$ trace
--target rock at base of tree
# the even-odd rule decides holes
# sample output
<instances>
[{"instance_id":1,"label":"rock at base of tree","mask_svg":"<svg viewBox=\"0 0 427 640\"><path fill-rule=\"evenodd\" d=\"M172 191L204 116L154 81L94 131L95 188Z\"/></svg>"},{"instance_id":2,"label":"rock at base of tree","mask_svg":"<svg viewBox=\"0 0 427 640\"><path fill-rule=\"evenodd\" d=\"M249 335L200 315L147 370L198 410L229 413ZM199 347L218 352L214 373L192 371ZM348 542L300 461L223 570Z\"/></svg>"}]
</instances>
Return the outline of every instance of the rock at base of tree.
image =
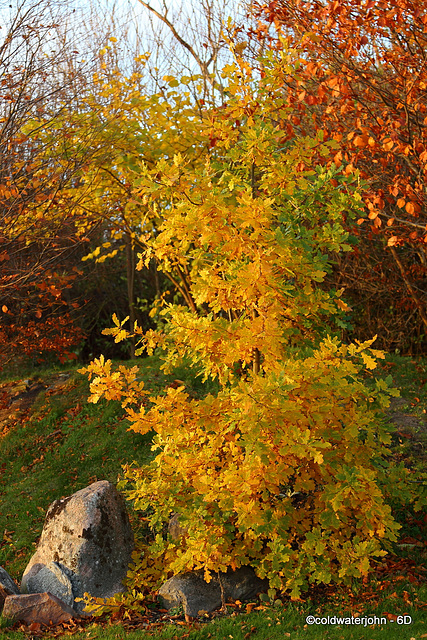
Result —
<instances>
[{"instance_id":1,"label":"rock at base of tree","mask_svg":"<svg viewBox=\"0 0 427 640\"><path fill-rule=\"evenodd\" d=\"M223 587L226 599L237 600L243 601L253 599L257 594L268 591L269 586L269 581L266 579L262 579L257 576L253 568L249 566L244 566L234 571L231 569L225 573L220 574Z\"/></svg>"},{"instance_id":2,"label":"rock at base of tree","mask_svg":"<svg viewBox=\"0 0 427 640\"><path fill-rule=\"evenodd\" d=\"M10 595L18 595L20 592L18 587L15 582L5 569L0 566L0 612L1 614L6 597Z\"/></svg>"},{"instance_id":3,"label":"rock at base of tree","mask_svg":"<svg viewBox=\"0 0 427 640\"><path fill-rule=\"evenodd\" d=\"M187 616L193 617L210 612L221 606L222 602L222 592L225 601L232 599L245 600L253 598L258 593L268 590L268 580L263 580L256 576L255 571L250 567L242 567L234 571L230 570L225 573L219 573L220 579L214 573L209 584L204 580L202 571L185 573L173 577L162 585L159 592L165 607L169 609L182 605Z\"/></svg>"},{"instance_id":4,"label":"rock at base of tree","mask_svg":"<svg viewBox=\"0 0 427 640\"><path fill-rule=\"evenodd\" d=\"M39 593L35 594L15 595L7 596L4 604L3 615L16 621L26 622L26 624L37 623L45 625L56 625L62 622L67 622L72 618L78 616L77 612L55 596L49 593Z\"/></svg>"},{"instance_id":5,"label":"rock at base of tree","mask_svg":"<svg viewBox=\"0 0 427 640\"><path fill-rule=\"evenodd\" d=\"M179 513L174 513L170 519L168 523L168 532L172 538L172 539L177 540L182 536L184 536L188 533L187 528L180 525L179 519Z\"/></svg>"},{"instance_id":6,"label":"rock at base of tree","mask_svg":"<svg viewBox=\"0 0 427 640\"><path fill-rule=\"evenodd\" d=\"M28 575L25 586L25 592L30 594L48 592L55 596L70 607L74 606L74 596L71 581L66 572L61 567L61 565L55 562L52 562L47 565L41 564L33 565L32 570Z\"/></svg>"},{"instance_id":7,"label":"rock at base of tree","mask_svg":"<svg viewBox=\"0 0 427 640\"><path fill-rule=\"evenodd\" d=\"M75 598L82 597L86 591L93 596L107 598L124 591L122 581L126 575L134 545L132 531L123 499L112 484L107 481L99 481L64 499L55 501L48 509L42 534L35 553L26 568L22 579L21 588L22 593L33 591L48 591L48 584L52 579L52 563L56 564L56 577L60 576L64 586L63 573L71 584L75 610L81 613L85 605L81 602L75 602Z\"/></svg>"}]
</instances>

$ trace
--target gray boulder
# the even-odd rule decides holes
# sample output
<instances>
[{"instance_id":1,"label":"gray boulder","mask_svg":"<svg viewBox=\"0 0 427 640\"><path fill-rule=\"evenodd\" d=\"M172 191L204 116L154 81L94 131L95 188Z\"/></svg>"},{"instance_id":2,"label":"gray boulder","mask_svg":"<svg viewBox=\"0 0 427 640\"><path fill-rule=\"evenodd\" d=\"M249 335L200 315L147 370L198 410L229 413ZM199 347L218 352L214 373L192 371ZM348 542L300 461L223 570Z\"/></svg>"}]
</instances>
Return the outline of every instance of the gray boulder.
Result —
<instances>
[{"instance_id":1,"label":"gray boulder","mask_svg":"<svg viewBox=\"0 0 427 640\"><path fill-rule=\"evenodd\" d=\"M74 606L74 598L71 580L68 576L65 570L61 568L61 565L55 562L52 562L47 565L33 565L33 571L30 571L25 581L25 588L23 588L23 593L39 593L48 592L54 595L70 607ZM39 569L36 573L35 566Z\"/></svg>"},{"instance_id":2,"label":"gray boulder","mask_svg":"<svg viewBox=\"0 0 427 640\"><path fill-rule=\"evenodd\" d=\"M4 602L7 596L12 595L16 595L20 593L19 589L15 582L12 578L4 568L0 566L0 614L3 608Z\"/></svg>"},{"instance_id":3,"label":"gray boulder","mask_svg":"<svg viewBox=\"0 0 427 640\"><path fill-rule=\"evenodd\" d=\"M250 567L245 566L234 571L230 570L225 573L220 573L220 579L214 575L209 583L204 580L202 571L193 572L177 575L170 579L162 585L158 592L166 608L170 609L182 605L187 616L196 617L204 613L209 613L222 605L221 589L222 585L225 600L245 600L253 598L256 594L268 590L268 580L263 580L257 577L254 570Z\"/></svg>"},{"instance_id":4,"label":"gray boulder","mask_svg":"<svg viewBox=\"0 0 427 640\"><path fill-rule=\"evenodd\" d=\"M123 499L112 484L107 481L99 481L62 500L58 500L51 504L46 515L43 531L35 553L26 568L21 583L21 592L26 593L48 591L54 582L54 589L68 597L70 582L75 609L79 612L83 611L84 603L75 602L75 598L82 597L85 592L98 597L106 598L124 590L122 581L126 575L134 546L133 535Z\"/></svg>"},{"instance_id":5,"label":"gray boulder","mask_svg":"<svg viewBox=\"0 0 427 640\"><path fill-rule=\"evenodd\" d=\"M266 579L262 579L257 576L253 568L249 566L244 566L234 571L231 569L225 573L221 573L221 579L226 599L237 600L243 601L252 599L258 594L267 591L269 587L269 581Z\"/></svg>"},{"instance_id":6,"label":"gray boulder","mask_svg":"<svg viewBox=\"0 0 427 640\"><path fill-rule=\"evenodd\" d=\"M56 625L62 622L66 622L78 615L72 608L68 606L55 596L49 593L36 593L38 594L15 595L8 596L5 601L3 611L3 615L16 621L21 621L29 624L34 623L38 623L46 625Z\"/></svg>"}]
</instances>

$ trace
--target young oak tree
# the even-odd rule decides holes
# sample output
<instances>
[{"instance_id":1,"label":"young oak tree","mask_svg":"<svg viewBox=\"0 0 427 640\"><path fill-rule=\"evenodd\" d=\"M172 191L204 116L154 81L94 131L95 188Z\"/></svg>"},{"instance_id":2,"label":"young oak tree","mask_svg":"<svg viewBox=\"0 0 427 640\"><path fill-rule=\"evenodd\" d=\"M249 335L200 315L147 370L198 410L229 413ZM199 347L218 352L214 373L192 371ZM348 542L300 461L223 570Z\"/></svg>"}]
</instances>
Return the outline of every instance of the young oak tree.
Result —
<instances>
[{"instance_id":1,"label":"young oak tree","mask_svg":"<svg viewBox=\"0 0 427 640\"><path fill-rule=\"evenodd\" d=\"M101 357L80 371L91 378L91 402L101 398L122 400L133 430L140 433L154 432L153 449L158 452L151 464L143 468L130 464L124 468L129 495L136 509L144 510L156 535L145 556L160 558L166 574L201 568L209 581L211 573L252 564L258 575L269 579L271 589L289 590L295 598L311 584L347 581L368 574L371 560L384 554L382 541L393 540L398 529L385 498L381 470L390 437L375 412L388 404L391 391L384 381L377 381L375 392L365 386L359 374L376 366L372 342L346 345L324 334L325 321L345 307L338 295L321 289L333 253L350 250L342 218L358 216L361 203L356 179L326 168L316 160L328 155L335 142L317 137L284 138L281 122L287 117L285 80L299 62L297 52L284 50L263 60L264 77L255 80L252 68L239 57L223 71L228 93L227 104L206 113L204 162L195 164L183 154L162 158L152 167L134 158L134 171L140 175L138 191L153 208L159 198L169 203L167 216L140 256L139 268L154 255L166 270L177 264L185 266L196 310L170 303L162 311L167 321L164 331L134 331L140 336L139 353L162 349L167 370L184 361L206 379L218 379L219 393L194 400L182 386L140 403L147 391L137 377L137 368L112 370L112 363ZM162 528L174 511L186 533L177 540L162 536ZM116 317L114 329L105 330L119 341L130 335ZM395 486L403 494L406 490L398 473L394 475Z\"/></svg>"}]
</instances>

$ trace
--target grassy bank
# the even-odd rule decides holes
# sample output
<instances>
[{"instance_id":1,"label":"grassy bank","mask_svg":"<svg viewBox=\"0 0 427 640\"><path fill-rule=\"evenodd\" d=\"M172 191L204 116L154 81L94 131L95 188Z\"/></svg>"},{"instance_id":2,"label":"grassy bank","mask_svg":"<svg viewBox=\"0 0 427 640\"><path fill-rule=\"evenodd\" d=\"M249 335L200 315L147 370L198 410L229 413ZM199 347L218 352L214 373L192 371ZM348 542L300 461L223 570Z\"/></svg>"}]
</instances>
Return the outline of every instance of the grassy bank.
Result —
<instances>
[{"instance_id":1,"label":"grassy bank","mask_svg":"<svg viewBox=\"0 0 427 640\"><path fill-rule=\"evenodd\" d=\"M77 366L63 369L28 370L0 381L0 564L18 581L34 550L43 526L45 512L52 501L71 494L97 480L106 479L116 483L121 473L121 466L133 460L142 465L152 457L149 435L144 436L128 431L128 423L119 403L102 401L95 405L87 403L89 382L77 372ZM396 509L396 516L402 524L401 537L387 558L379 563L367 584L355 583L351 589L314 590L298 603L284 598L274 606L262 601L230 605L226 616L223 612L189 626L179 611L172 617L154 606L151 612L129 620L85 622L84 628L57 628L49 633L59 635L73 630L78 638L106 639L155 637L197 640L208 638L298 639L303 638L427 638L425 618L427 563L425 521L424 514ZM397 427L393 439L393 457L410 468L427 468L427 361L393 356L381 367L381 374L393 376L394 383L401 391L401 397L395 401L387 418ZM137 362L141 377L154 394L161 393L176 380L183 381L189 393L197 397L206 392L206 388L183 368L166 377L160 372L158 359L148 358ZM306 624L306 616L324 617L343 615L383 617L381 624ZM0 638L16 640L41 631L9 626L5 620L0 625ZM412 624L398 624L397 615L411 616ZM138 514L130 511L132 525L138 529Z\"/></svg>"}]
</instances>

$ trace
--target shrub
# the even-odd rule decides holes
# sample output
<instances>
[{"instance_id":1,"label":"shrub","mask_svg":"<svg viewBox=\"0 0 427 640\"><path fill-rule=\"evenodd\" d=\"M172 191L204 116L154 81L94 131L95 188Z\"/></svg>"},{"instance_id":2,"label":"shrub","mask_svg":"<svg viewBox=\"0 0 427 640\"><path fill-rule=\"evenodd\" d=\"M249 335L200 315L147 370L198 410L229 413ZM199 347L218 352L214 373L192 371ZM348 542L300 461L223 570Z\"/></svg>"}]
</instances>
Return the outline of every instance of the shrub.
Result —
<instances>
[{"instance_id":1,"label":"shrub","mask_svg":"<svg viewBox=\"0 0 427 640\"><path fill-rule=\"evenodd\" d=\"M330 255L350 249L343 221L354 216L360 205L356 177L346 177L322 166L322 160L333 141L323 145L321 130L315 138L286 138L287 107L283 76L294 71L291 52L282 52L279 59L264 61L264 77L255 83L251 69L239 59L223 73L229 80L227 105L206 115L206 150L202 163L194 164L178 154L150 168L140 163L140 188L154 208L164 207L164 222L147 241L147 250L140 258L140 267L154 256L163 269L180 266L195 305L191 308L170 304L161 311L167 321L164 331L134 331L141 336L139 352L163 349L166 371L185 361L199 370L204 379L218 379L219 393L194 400L180 386L140 406L144 388L136 379L137 369L112 372L111 363L100 357L83 370L91 379L92 402L103 396L123 400L134 431L155 432L153 447L159 453L148 467L127 466L125 470L135 508L144 510L156 535L149 553L162 559L168 572L202 568L208 580L211 572L252 564L260 577L268 577L272 589L290 590L295 597L310 583L327 583L367 575L371 558L382 555L382 540L394 540L397 528L379 487L378 462L387 451L389 436L375 412L387 405L390 392L382 380L373 392L361 381L362 370L375 368L375 358L382 354L370 350L372 342L344 345L326 334L324 323L348 308L338 292L328 292L319 287L330 267ZM172 512L177 512L188 534L175 541L161 533ZM114 328L106 330L119 341L130 335L116 317Z\"/></svg>"}]
</instances>

